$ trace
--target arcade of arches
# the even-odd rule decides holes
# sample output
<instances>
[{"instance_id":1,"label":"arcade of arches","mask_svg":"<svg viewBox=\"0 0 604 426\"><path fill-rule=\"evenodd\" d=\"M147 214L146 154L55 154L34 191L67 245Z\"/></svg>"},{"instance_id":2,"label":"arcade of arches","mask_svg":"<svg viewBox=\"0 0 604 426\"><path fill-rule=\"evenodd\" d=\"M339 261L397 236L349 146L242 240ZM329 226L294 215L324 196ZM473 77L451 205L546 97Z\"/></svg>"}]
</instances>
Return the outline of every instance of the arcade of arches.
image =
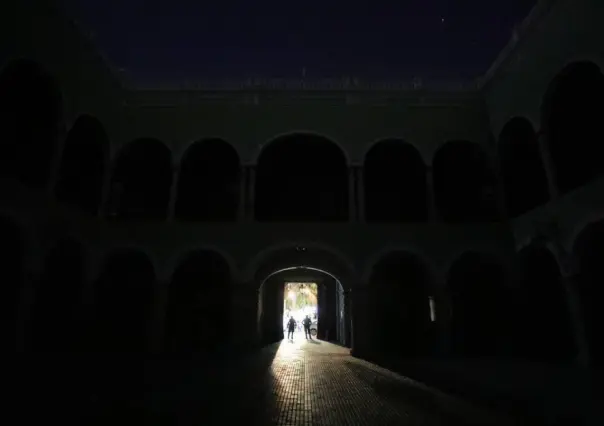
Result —
<instances>
[{"instance_id":1,"label":"arcade of arches","mask_svg":"<svg viewBox=\"0 0 604 426\"><path fill-rule=\"evenodd\" d=\"M598 101L604 94L604 76L594 63L576 62L561 71L543 96L541 129L536 132L528 119L512 117L500 132L497 159L491 158L478 143L460 140L446 141L435 153L430 166L426 164L415 147L404 140L390 139L377 142L367 151L362 165L350 165L346 152L332 141L315 134L293 134L280 137L265 145L255 165L243 165L237 151L223 139L203 139L192 144L176 166L170 149L161 141L149 138L138 139L124 145L114 157L110 158L110 141L98 119L88 115L80 116L66 132L63 119L61 92L50 75L33 61L17 60L5 67L0 74L0 126L3 130L3 152L0 165L0 175L53 191L58 200L89 213L120 219L141 219L224 222L240 220L341 222L346 221L386 222L419 222L439 219L448 222L496 221L520 215L599 176L603 167L591 141L602 138L601 119L604 107ZM504 213L500 197L508 208Z\"/></svg>"},{"instance_id":2,"label":"arcade of arches","mask_svg":"<svg viewBox=\"0 0 604 426\"><path fill-rule=\"evenodd\" d=\"M0 127L3 133L0 178L51 192L59 202L92 215L119 220L343 222L484 222L519 216L600 176L603 166L591 140L602 137L601 120L604 76L594 63L574 62L559 73L544 94L539 128L523 117L511 117L500 132L497 153L493 158L479 143L463 140L448 140L437 149L429 165L411 143L397 139L381 140L368 148L361 165L352 165L344 148L317 134L297 133L279 137L264 146L255 165L244 165L236 149L222 139L201 139L190 146L179 160L163 141L143 137L125 144L112 156L111 141L98 118L82 114L68 129L64 120L61 92L51 75L33 61L19 60L8 65L0 72ZM587 352L593 365L603 365L602 315L596 304L602 294L600 256L604 247L604 221L588 225L576 239L572 252L575 270L560 272L559 260L549 248L536 243L518 252L519 279L513 279L496 259L469 251L453 262L443 283L434 277L427 261L405 251L387 254L372 266L368 282L360 284L353 271L310 262L294 273L309 276L321 283L323 317L320 335L353 347L358 354L377 352L391 356L507 356L552 362L570 362ZM301 264L284 256L278 262L261 266L252 283L242 283L224 257L207 249L185 254L167 281L159 279L154 262L143 251L127 249L106 253L94 277L89 276L91 260L82 244L71 237L56 241L41 260L32 258L29 235L10 218L0 217L1 268L7 284L3 286L2 335L17 348L35 351L159 351L180 355L219 350L241 341L271 341L282 337L278 307L272 308L290 268Z\"/></svg>"},{"instance_id":3,"label":"arcade of arches","mask_svg":"<svg viewBox=\"0 0 604 426\"><path fill-rule=\"evenodd\" d=\"M155 353L181 357L214 352L232 347L274 342L283 338L283 288L286 281L311 281L319 284L319 337L350 346L355 354L366 357L507 357L552 363L574 363L582 349L582 336L593 366L601 366L604 360L601 337L602 314L595 305L602 292L600 285L602 271L598 260L604 249L604 221L589 224L576 239L574 253L581 272L570 276L561 274L556 258L548 248L536 242L520 251L516 263L521 274L518 280L511 280L507 269L495 258L476 252L465 252L450 265L445 283L438 282L428 262L411 253L398 251L385 254L372 266L367 283L355 282L355 273L345 265L313 262L326 256L320 250L308 249L303 258L309 266L301 266L300 254L293 257L284 249L257 267L254 281L240 283L228 262L219 253L209 250L193 251L183 255L166 283L159 279L152 261L143 251L130 249L115 250L104 256L94 277L88 274L90 259L84 247L73 239L59 239L41 263L30 257L26 233L11 219L4 217L0 221L3 251L2 268L6 281L3 291L3 337L17 349L38 352L113 352L134 354ZM580 309L569 303L568 292L576 291Z\"/></svg>"}]
</instances>

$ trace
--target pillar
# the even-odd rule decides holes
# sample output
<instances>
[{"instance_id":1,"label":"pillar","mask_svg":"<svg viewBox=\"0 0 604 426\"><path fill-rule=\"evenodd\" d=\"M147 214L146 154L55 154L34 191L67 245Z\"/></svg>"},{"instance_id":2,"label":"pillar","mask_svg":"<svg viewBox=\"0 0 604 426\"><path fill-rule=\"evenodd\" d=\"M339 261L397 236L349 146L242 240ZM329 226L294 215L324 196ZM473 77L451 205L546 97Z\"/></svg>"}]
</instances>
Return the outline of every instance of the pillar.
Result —
<instances>
[{"instance_id":1,"label":"pillar","mask_svg":"<svg viewBox=\"0 0 604 426\"><path fill-rule=\"evenodd\" d=\"M538 144L547 178L549 194L551 200L554 200L558 198L559 194L556 182L555 169L549 150L546 133L542 131L538 135Z\"/></svg>"},{"instance_id":2,"label":"pillar","mask_svg":"<svg viewBox=\"0 0 604 426\"><path fill-rule=\"evenodd\" d=\"M426 177L427 205L428 221L434 222L438 221L438 213L436 205L436 201L435 197L433 175L433 169L431 165L426 167Z\"/></svg>"},{"instance_id":3,"label":"pillar","mask_svg":"<svg viewBox=\"0 0 604 426\"><path fill-rule=\"evenodd\" d=\"M351 165L348 170L349 171L348 178L348 192L349 196L348 198L349 222L355 223L358 220L357 207L358 206L357 199L355 168Z\"/></svg>"},{"instance_id":4,"label":"pillar","mask_svg":"<svg viewBox=\"0 0 604 426\"><path fill-rule=\"evenodd\" d=\"M150 353L160 354L164 349L167 315L167 303L169 295L170 283L170 279L164 279L156 279L154 283L153 295L150 319L148 326L147 333L148 348Z\"/></svg>"},{"instance_id":5,"label":"pillar","mask_svg":"<svg viewBox=\"0 0 604 426\"><path fill-rule=\"evenodd\" d=\"M350 290L350 296L346 303L350 306L352 318L351 324L352 328L351 338L352 336L351 354L356 357L366 358L370 358L372 354L371 335L372 299L370 291L366 285L361 285Z\"/></svg>"},{"instance_id":6,"label":"pillar","mask_svg":"<svg viewBox=\"0 0 604 426\"><path fill-rule=\"evenodd\" d=\"M111 196L111 181L113 173L113 168L108 158L107 164L108 164L105 172L103 176L103 181L102 185L100 205L99 204L98 215L100 217L106 217L111 213L109 204Z\"/></svg>"},{"instance_id":7,"label":"pillar","mask_svg":"<svg viewBox=\"0 0 604 426\"><path fill-rule=\"evenodd\" d=\"M253 349L259 347L261 343L260 328L260 300L261 294L256 281L238 281L233 284L231 295L231 316L232 321L231 328L231 340L233 348L238 349Z\"/></svg>"},{"instance_id":8,"label":"pillar","mask_svg":"<svg viewBox=\"0 0 604 426\"><path fill-rule=\"evenodd\" d=\"M365 222L365 190L364 171L363 166L355 166L356 174L356 190L357 198L356 196L357 214L357 221L363 223Z\"/></svg>"},{"instance_id":9,"label":"pillar","mask_svg":"<svg viewBox=\"0 0 604 426\"><path fill-rule=\"evenodd\" d=\"M580 301L577 289L578 280L577 279L577 275L569 271L563 271L562 280L567 297L566 297L571 318L575 343L577 350L577 354L576 363L585 367L590 365L589 348Z\"/></svg>"},{"instance_id":10,"label":"pillar","mask_svg":"<svg viewBox=\"0 0 604 426\"><path fill-rule=\"evenodd\" d=\"M255 203L256 167L257 166L253 165L249 167L247 187L248 189L247 193L248 199L248 203L247 220L251 222L255 220Z\"/></svg>"},{"instance_id":11,"label":"pillar","mask_svg":"<svg viewBox=\"0 0 604 426\"><path fill-rule=\"evenodd\" d=\"M248 177L248 166L242 166L240 171L239 188L238 217L238 222L243 222L247 216L246 208L247 204L246 199L247 201Z\"/></svg>"},{"instance_id":12,"label":"pillar","mask_svg":"<svg viewBox=\"0 0 604 426\"><path fill-rule=\"evenodd\" d=\"M170 194L167 215L167 221L174 221L175 212L175 208L178 195L178 187L180 172L179 168L176 164L173 168L173 173L172 182L170 190Z\"/></svg>"}]
</instances>

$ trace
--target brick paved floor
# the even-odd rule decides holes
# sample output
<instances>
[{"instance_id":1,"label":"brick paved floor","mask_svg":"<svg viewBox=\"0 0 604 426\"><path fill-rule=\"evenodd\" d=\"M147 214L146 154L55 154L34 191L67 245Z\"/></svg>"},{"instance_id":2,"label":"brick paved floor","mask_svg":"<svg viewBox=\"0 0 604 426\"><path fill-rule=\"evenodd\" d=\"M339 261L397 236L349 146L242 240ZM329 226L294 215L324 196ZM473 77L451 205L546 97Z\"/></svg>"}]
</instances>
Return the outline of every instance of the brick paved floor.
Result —
<instances>
[{"instance_id":1,"label":"brick paved floor","mask_svg":"<svg viewBox=\"0 0 604 426\"><path fill-rule=\"evenodd\" d=\"M189 425L237 424L248 425L466 425L512 424L490 414L369 363L349 356L349 349L321 341L307 342L302 335L297 335L293 342L285 341L264 349L261 353L241 359L234 364L226 363L199 366L193 362L172 364L163 369L147 392L137 411L139 416L144 412L144 424Z\"/></svg>"}]
</instances>

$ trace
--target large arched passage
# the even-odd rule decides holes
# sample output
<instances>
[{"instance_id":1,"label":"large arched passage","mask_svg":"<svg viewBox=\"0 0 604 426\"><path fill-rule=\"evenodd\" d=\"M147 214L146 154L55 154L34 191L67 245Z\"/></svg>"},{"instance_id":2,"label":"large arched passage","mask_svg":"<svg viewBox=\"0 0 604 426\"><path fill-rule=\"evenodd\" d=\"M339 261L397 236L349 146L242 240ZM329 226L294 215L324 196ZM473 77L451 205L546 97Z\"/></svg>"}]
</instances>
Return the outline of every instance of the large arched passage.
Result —
<instances>
[{"instance_id":1,"label":"large arched passage","mask_svg":"<svg viewBox=\"0 0 604 426\"><path fill-rule=\"evenodd\" d=\"M83 288L85 269L85 262L83 249L80 243L72 239L65 239L58 242L48 253L45 260L44 272L35 289L32 317L31 340L31 348L38 352L68 352L78 349L82 336L81 323Z\"/></svg>"},{"instance_id":2,"label":"large arched passage","mask_svg":"<svg viewBox=\"0 0 604 426\"><path fill-rule=\"evenodd\" d=\"M237 151L228 143L220 139L207 139L196 142L188 148L181 162L178 181L178 190L175 209L175 217L184 220L193 220L220 222L236 221L240 196L241 165Z\"/></svg>"},{"instance_id":3,"label":"large arched passage","mask_svg":"<svg viewBox=\"0 0 604 426\"><path fill-rule=\"evenodd\" d=\"M604 219L587 225L578 236L574 245L574 253L578 260L580 271L577 284L581 303L586 332L591 358L594 366L599 367L604 366L604 340L602 336L602 324L604 324L604 313L601 302L604 298L604 269L602 265L602 261L604 254Z\"/></svg>"},{"instance_id":4,"label":"large arched passage","mask_svg":"<svg viewBox=\"0 0 604 426\"><path fill-rule=\"evenodd\" d=\"M111 215L124 219L162 219L166 218L173 175L171 160L171 153L168 147L156 139L138 139L124 146L119 153L113 169L111 192Z\"/></svg>"},{"instance_id":5,"label":"large arched passage","mask_svg":"<svg viewBox=\"0 0 604 426\"><path fill-rule=\"evenodd\" d=\"M2 272L3 280L2 291L0 299L0 314L2 319L1 324L2 341L6 343L5 347L9 350L15 349L19 311L24 282L24 260L25 246L22 231L20 227L10 219L0 216L0 254L0 267Z\"/></svg>"},{"instance_id":6,"label":"large arched passage","mask_svg":"<svg viewBox=\"0 0 604 426\"><path fill-rule=\"evenodd\" d=\"M352 264L344 255L329 247L312 245L293 244L272 247L258 254L250 263L248 271L252 273L260 291L257 320L262 342L268 343L283 339L284 284L289 280L314 281L319 287L319 336L326 339L337 341L348 346L352 344L351 307L345 294L345 290L349 289L355 274Z\"/></svg>"},{"instance_id":7,"label":"large arched passage","mask_svg":"<svg viewBox=\"0 0 604 426\"><path fill-rule=\"evenodd\" d=\"M155 289L155 273L153 265L147 255L139 251L124 249L109 254L105 260L95 286L94 303L93 332L89 335L89 343L92 349L99 352L127 354L141 354L149 349L150 335Z\"/></svg>"},{"instance_id":8,"label":"large arched passage","mask_svg":"<svg viewBox=\"0 0 604 426\"><path fill-rule=\"evenodd\" d=\"M498 218L496 203L496 179L486 154L478 144L467 141L452 141L444 144L436 153L433 160L433 175L436 204L443 219L448 222L476 222L493 221Z\"/></svg>"},{"instance_id":9,"label":"large arched passage","mask_svg":"<svg viewBox=\"0 0 604 426\"><path fill-rule=\"evenodd\" d=\"M508 216L513 218L533 209L538 206L546 203L549 199L547 178L536 134L530 122L524 118L514 117L506 123L500 134L499 143L499 154Z\"/></svg>"},{"instance_id":10,"label":"large arched passage","mask_svg":"<svg viewBox=\"0 0 604 426\"><path fill-rule=\"evenodd\" d=\"M317 292L316 312L318 317L311 316L311 321L319 339L339 343L350 347L351 335L350 313L347 305L345 291L341 281L327 271L311 267L293 267L275 271L263 280L260 288L258 318L258 326L261 342L265 344L276 342L284 338L285 318L284 314L287 295L285 291L286 285L294 284L309 286L316 286ZM296 319L299 326L304 315L300 314ZM302 334L300 333L294 338L303 339ZM287 315L293 315L292 311L288 309Z\"/></svg>"},{"instance_id":11,"label":"large arched passage","mask_svg":"<svg viewBox=\"0 0 604 426\"><path fill-rule=\"evenodd\" d=\"M325 222L344 221L348 219L348 202L349 196L348 169L346 156L336 144L326 138L309 134L294 134L281 137L269 143L261 152L256 169L255 218L260 221L320 221Z\"/></svg>"},{"instance_id":12,"label":"large arched passage","mask_svg":"<svg viewBox=\"0 0 604 426\"><path fill-rule=\"evenodd\" d=\"M232 279L229 266L225 259L219 254L213 251L201 250L189 254L178 266L173 275L168 294L166 314L166 325L164 341L164 348L169 353L180 355L193 355L217 349L229 342L230 334L230 301L232 286Z\"/></svg>"},{"instance_id":13,"label":"large arched passage","mask_svg":"<svg viewBox=\"0 0 604 426\"><path fill-rule=\"evenodd\" d=\"M25 59L15 61L7 65L0 75L0 130L3 142L0 169L0 174L9 177L15 177L26 184L38 187L46 185L49 179L53 162L55 158L60 127L62 102L60 92L53 78L38 64Z\"/></svg>"},{"instance_id":14,"label":"large arched passage","mask_svg":"<svg viewBox=\"0 0 604 426\"><path fill-rule=\"evenodd\" d=\"M391 356L402 356L413 357L429 354L433 348L435 331L432 325L430 299L434 300L428 270L422 261L414 255L408 252L396 251L385 255L373 266L369 281L370 296L374 321L371 325L374 349L378 352L387 354Z\"/></svg>"},{"instance_id":15,"label":"large arched passage","mask_svg":"<svg viewBox=\"0 0 604 426\"><path fill-rule=\"evenodd\" d=\"M546 247L531 245L520 251L518 257L520 270L521 296L518 301L518 311L516 316L519 321L517 331L523 334L522 344L518 348L525 357L535 361L560 362L570 362L576 355L576 350L567 296L562 282L558 264L553 254Z\"/></svg>"},{"instance_id":16,"label":"large arched passage","mask_svg":"<svg viewBox=\"0 0 604 426\"><path fill-rule=\"evenodd\" d=\"M589 62L576 62L565 67L551 83L543 99L542 112L542 120L546 134L549 151L555 171L557 185L560 192L565 193L586 183L602 173L604 164L601 160L600 148L604 138L604 129L601 124L604 117L604 76L596 64Z\"/></svg>"},{"instance_id":17,"label":"large arched passage","mask_svg":"<svg viewBox=\"0 0 604 426\"><path fill-rule=\"evenodd\" d=\"M107 136L101 123L95 117L84 115L78 118L69 132L63 148L62 158L55 191L58 201L73 205L92 215L97 213L101 202L104 172L108 161L109 149Z\"/></svg>"},{"instance_id":18,"label":"large arched passage","mask_svg":"<svg viewBox=\"0 0 604 426\"><path fill-rule=\"evenodd\" d=\"M365 216L367 222L420 222L427 220L427 212L426 167L417 149L412 145L401 140L392 139L378 142L366 154L364 164Z\"/></svg>"},{"instance_id":19,"label":"large arched passage","mask_svg":"<svg viewBox=\"0 0 604 426\"><path fill-rule=\"evenodd\" d=\"M505 283L506 275L504 270L498 262L488 256L473 252L468 252L457 259L450 268L447 281L451 305L451 333L453 349L453 353L458 356L477 357L503 355L507 349L507 341L508 321L514 315L509 303L510 299Z\"/></svg>"}]
</instances>

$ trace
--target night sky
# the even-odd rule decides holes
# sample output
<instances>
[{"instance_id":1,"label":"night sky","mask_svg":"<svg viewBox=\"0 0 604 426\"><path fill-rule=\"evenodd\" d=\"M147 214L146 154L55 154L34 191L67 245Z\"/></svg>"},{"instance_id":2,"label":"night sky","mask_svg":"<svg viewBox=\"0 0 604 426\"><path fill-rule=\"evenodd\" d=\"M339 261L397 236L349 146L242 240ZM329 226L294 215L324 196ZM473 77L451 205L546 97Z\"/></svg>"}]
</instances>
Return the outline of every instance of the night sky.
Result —
<instances>
[{"instance_id":1,"label":"night sky","mask_svg":"<svg viewBox=\"0 0 604 426\"><path fill-rule=\"evenodd\" d=\"M451 80L466 80L483 74L512 35L512 30L529 12L537 0L381 0L350 2L339 0L274 1L252 0L221 0L214 2L197 0L62 0L69 15L75 17L83 27L92 32L95 42L114 65L125 70L125 74L138 82L244 78L253 77L301 77L304 68L309 79L351 76L363 79L388 80L408 79L414 76Z\"/></svg>"}]
</instances>

